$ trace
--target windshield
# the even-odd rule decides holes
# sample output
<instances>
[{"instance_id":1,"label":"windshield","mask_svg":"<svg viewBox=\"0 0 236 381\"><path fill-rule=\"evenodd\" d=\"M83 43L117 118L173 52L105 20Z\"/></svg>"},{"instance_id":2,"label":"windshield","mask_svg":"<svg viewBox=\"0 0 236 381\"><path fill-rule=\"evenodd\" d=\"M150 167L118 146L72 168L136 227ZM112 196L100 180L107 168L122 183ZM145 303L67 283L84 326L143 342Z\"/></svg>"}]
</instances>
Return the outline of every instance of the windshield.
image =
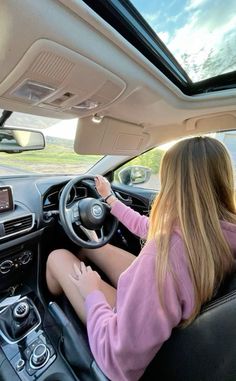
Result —
<instances>
[{"instance_id":1,"label":"windshield","mask_svg":"<svg viewBox=\"0 0 236 381\"><path fill-rule=\"evenodd\" d=\"M236 70L236 57L235 48L236 30L235 26L236 20L236 0L229 0L226 2L218 0L174 0L170 1L162 0L131 0L132 3L158 36L164 43L189 76L193 82L204 80L222 74L231 72Z\"/></svg>"},{"instance_id":2,"label":"windshield","mask_svg":"<svg viewBox=\"0 0 236 381\"><path fill-rule=\"evenodd\" d=\"M43 132L46 142L46 147L44 150L23 152L15 154L0 153L0 176L10 175L29 174L35 173L36 174L82 174L89 170L102 156L94 155L79 155L75 153L73 148L74 140L78 119L62 120L14 112L5 124L5 127L12 126L40 130ZM3 110L0 110L1 115Z\"/></svg>"}]
</instances>

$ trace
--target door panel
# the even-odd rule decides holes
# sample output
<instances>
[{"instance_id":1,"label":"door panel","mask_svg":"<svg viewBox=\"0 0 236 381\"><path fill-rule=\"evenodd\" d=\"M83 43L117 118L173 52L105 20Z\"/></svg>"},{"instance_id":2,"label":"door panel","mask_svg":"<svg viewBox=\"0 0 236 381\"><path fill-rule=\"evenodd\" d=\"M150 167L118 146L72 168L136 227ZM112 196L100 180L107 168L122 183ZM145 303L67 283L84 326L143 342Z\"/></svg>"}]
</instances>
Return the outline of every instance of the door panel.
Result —
<instances>
[{"instance_id":1,"label":"door panel","mask_svg":"<svg viewBox=\"0 0 236 381\"><path fill-rule=\"evenodd\" d=\"M153 190L138 188L127 186L118 185L113 185L112 187L115 194L118 199L126 205L130 207L141 214L149 215L150 206L157 192ZM135 236L132 232L131 234L128 229L120 223L117 232L113 238L111 243L119 247L136 255L138 255L141 249L142 242L140 238Z\"/></svg>"}]
</instances>

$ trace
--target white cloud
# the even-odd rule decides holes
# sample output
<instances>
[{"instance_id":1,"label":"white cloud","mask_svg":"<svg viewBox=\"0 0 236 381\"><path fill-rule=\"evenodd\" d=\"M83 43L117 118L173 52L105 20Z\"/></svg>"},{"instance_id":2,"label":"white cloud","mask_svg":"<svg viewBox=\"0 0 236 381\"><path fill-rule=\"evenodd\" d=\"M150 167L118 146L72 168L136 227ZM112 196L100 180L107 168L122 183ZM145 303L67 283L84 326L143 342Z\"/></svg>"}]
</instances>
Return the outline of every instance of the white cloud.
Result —
<instances>
[{"instance_id":1,"label":"white cloud","mask_svg":"<svg viewBox=\"0 0 236 381\"><path fill-rule=\"evenodd\" d=\"M201 6L207 1L209 0L189 0L189 1L186 6L185 9L188 10L192 10L197 8Z\"/></svg>"},{"instance_id":2,"label":"white cloud","mask_svg":"<svg viewBox=\"0 0 236 381\"><path fill-rule=\"evenodd\" d=\"M162 32L162 31L158 33L158 37L166 44L168 44L169 40L170 40L170 36L168 32Z\"/></svg>"},{"instance_id":3,"label":"white cloud","mask_svg":"<svg viewBox=\"0 0 236 381\"><path fill-rule=\"evenodd\" d=\"M212 25L207 23L201 25L201 20L198 19L196 14L193 14L191 19L182 28L178 29L168 45L169 49L184 68L187 66L188 73L195 82L204 78L204 74L201 67L211 54L211 58L217 59L217 55L221 48L221 56L222 54L222 48L224 51L225 36L231 31L235 32L236 16L234 16L226 23L217 28L212 28ZM183 59L183 55L185 55L185 60ZM201 0L193 0L197 2ZM195 68L199 67L199 71ZM236 31L234 35L236 35Z\"/></svg>"},{"instance_id":4,"label":"white cloud","mask_svg":"<svg viewBox=\"0 0 236 381\"><path fill-rule=\"evenodd\" d=\"M158 20L158 19L161 15L161 13L162 12L158 11L157 12L149 14L150 13L144 13L142 14L144 18L148 23L149 24L151 25Z\"/></svg>"},{"instance_id":5,"label":"white cloud","mask_svg":"<svg viewBox=\"0 0 236 381\"><path fill-rule=\"evenodd\" d=\"M183 12L181 12L177 14L176 15L167 17L166 20L167 22L171 22L176 23L178 20L183 14Z\"/></svg>"},{"instance_id":6,"label":"white cloud","mask_svg":"<svg viewBox=\"0 0 236 381\"><path fill-rule=\"evenodd\" d=\"M157 10L156 12L143 14L144 17L165 44L194 81L197 81L232 70L236 67L235 39L236 39L236 0L227 0L227 6L220 0L186 0L183 4L181 12L177 13L170 12L170 4L164 15L162 10ZM172 7L176 0L172 0L171 5Z\"/></svg>"}]
</instances>

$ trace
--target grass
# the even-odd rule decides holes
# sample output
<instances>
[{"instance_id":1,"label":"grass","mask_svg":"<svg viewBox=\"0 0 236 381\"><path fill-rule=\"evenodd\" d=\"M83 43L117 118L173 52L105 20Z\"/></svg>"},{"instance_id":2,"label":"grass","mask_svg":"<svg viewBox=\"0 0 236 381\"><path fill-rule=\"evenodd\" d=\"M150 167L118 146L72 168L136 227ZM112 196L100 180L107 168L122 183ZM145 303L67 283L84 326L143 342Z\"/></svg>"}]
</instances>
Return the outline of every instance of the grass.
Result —
<instances>
[{"instance_id":1,"label":"grass","mask_svg":"<svg viewBox=\"0 0 236 381\"><path fill-rule=\"evenodd\" d=\"M118 172L122 169L129 166L138 165L147 167L151 169L153 174L158 174L160 169L160 165L162 157L163 157L164 151L157 148L155 148L151 150L129 161L121 167L116 171L115 176L115 180L118 181L118 179L117 172Z\"/></svg>"},{"instance_id":2,"label":"grass","mask_svg":"<svg viewBox=\"0 0 236 381\"><path fill-rule=\"evenodd\" d=\"M103 156L95 155L79 155L74 152L72 146L65 147L58 144L48 144L44 150L23 152L19 154L14 154L0 153L0 166L3 165L21 169L32 172L41 173L78 173L81 171L85 172L88 169L99 160ZM142 165L151 168L153 173L155 174L159 172L160 162L163 155L163 151L157 148L155 148L150 151L145 153L127 163L121 168L133 165Z\"/></svg>"},{"instance_id":3,"label":"grass","mask_svg":"<svg viewBox=\"0 0 236 381\"><path fill-rule=\"evenodd\" d=\"M0 153L0 165L5 165L27 170L31 170L36 169L37 173L37 166L41 168L39 172L44 172L41 166L45 166L47 173L50 166L54 168L58 166L58 173L60 173L60 165L72 165L80 167L89 167L99 160L102 156L96 155L79 155L74 152L71 147L64 147L59 145L53 144L48 144L44 150L23 152L18 154L14 154Z\"/></svg>"},{"instance_id":4,"label":"grass","mask_svg":"<svg viewBox=\"0 0 236 381\"><path fill-rule=\"evenodd\" d=\"M155 148L151 150L128 162L127 165L140 165L145 166L151 169L153 173L157 173L159 172L161 159L164 153L164 151L157 148Z\"/></svg>"}]
</instances>

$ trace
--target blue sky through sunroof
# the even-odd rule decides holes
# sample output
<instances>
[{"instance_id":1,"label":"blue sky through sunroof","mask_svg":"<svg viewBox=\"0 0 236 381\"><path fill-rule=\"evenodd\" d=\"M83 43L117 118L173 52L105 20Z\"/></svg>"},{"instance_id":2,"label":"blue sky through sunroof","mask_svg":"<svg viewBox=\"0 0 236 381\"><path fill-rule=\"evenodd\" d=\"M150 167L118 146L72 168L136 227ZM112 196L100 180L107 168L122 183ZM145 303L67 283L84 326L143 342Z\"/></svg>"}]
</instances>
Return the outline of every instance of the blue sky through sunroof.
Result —
<instances>
[{"instance_id":1,"label":"blue sky through sunroof","mask_svg":"<svg viewBox=\"0 0 236 381\"><path fill-rule=\"evenodd\" d=\"M169 0L130 0L133 4L146 20L152 28L166 45L194 82L224 73L236 70L236 0Z\"/></svg>"}]
</instances>

